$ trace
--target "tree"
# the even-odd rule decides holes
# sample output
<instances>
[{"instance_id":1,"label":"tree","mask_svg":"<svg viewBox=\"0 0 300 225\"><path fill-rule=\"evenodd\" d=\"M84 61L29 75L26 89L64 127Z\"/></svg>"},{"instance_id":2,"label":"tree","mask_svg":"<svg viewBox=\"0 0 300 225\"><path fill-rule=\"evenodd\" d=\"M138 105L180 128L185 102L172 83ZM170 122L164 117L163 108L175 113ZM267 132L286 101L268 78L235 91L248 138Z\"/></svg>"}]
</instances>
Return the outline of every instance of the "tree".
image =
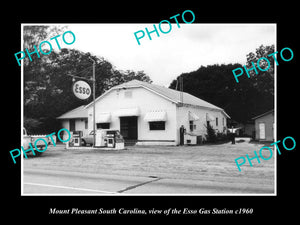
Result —
<instances>
[{"instance_id":1,"label":"tree","mask_svg":"<svg viewBox=\"0 0 300 225\"><path fill-rule=\"evenodd\" d=\"M252 84L255 88L263 93L270 94L274 96L274 60L272 56L267 56L269 55L275 51L275 49L274 45L268 46L264 46L262 45L257 48L255 53L251 52L246 56L247 60L246 67L248 68L252 67L252 61L255 65L257 64L259 59L263 57L269 59L267 60L271 63L270 64L265 60L260 60L259 65L259 66L262 70L266 70L267 71L262 71L258 69L257 70L258 74L256 74L254 70L249 71L250 77L251 75Z\"/></svg>"},{"instance_id":2,"label":"tree","mask_svg":"<svg viewBox=\"0 0 300 225\"><path fill-rule=\"evenodd\" d=\"M184 73L177 77L177 79L172 81L169 87L175 89L179 81L178 77L183 76L183 91L187 92L193 95L224 109L231 117L233 119L239 122L246 122L255 116L274 108L274 61L270 60L271 64L269 70L265 72L261 72L257 75L252 73L250 78L241 75L239 84L235 80L232 73L232 70L243 66L240 64L229 64L201 66L198 70L187 73ZM272 53L274 46L261 46L257 49L256 54L251 52L247 56L247 65L250 69L251 62L252 60L255 64L260 57L267 57L267 55ZM266 64L262 64L261 69L265 68ZM265 63L262 59L261 63Z\"/></svg>"},{"instance_id":3,"label":"tree","mask_svg":"<svg viewBox=\"0 0 300 225\"><path fill-rule=\"evenodd\" d=\"M217 141L217 136L215 131L212 126L208 123L206 127L207 131L207 142L214 143Z\"/></svg>"},{"instance_id":4,"label":"tree","mask_svg":"<svg viewBox=\"0 0 300 225\"><path fill-rule=\"evenodd\" d=\"M79 100L74 96L71 88L73 83L72 77L67 75L74 75L89 79L92 77L93 59L96 63L95 67L96 87L95 96L99 96L109 89L114 86L133 79L143 80L141 81L151 82L151 79L142 71L135 72L130 70L124 71L119 71L115 69L113 65L102 57L96 56L88 52L84 52L74 49L69 49L63 48L58 51L52 51L51 54L35 59L31 62L27 61L24 62L24 115L27 119L27 127L33 121L32 130L39 133L48 133L56 131L60 128L60 122L55 118L64 113L81 105L85 105L92 101L92 96L86 100ZM28 26L26 30L24 38L25 43L24 46L29 46L39 42L43 39L49 36L49 32L53 32L58 29L43 26ZM90 85L92 85L92 81L89 81ZM56 35L54 33L51 37Z\"/></svg>"},{"instance_id":5,"label":"tree","mask_svg":"<svg viewBox=\"0 0 300 225\"><path fill-rule=\"evenodd\" d=\"M48 57L42 57L38 58L35 53L31 56L33 59L31 62L28 57L23 58L24 72L24 98L27 101L36 99L39 91L46 85L47 79L45 71L47 70L47 64L49 60ZM50 37L54 36L59 33L62 33L65 27L49 26L23 26L23 47L24 47L23 51L26 52L25 49L28 49L29 53L34 51L34 46L38 47L40 42L45 40ZM28 103L24 101L24 104ZM52 52L49 56L54 53Z\"/></svg>"},{"instance_id":6,"label":"tree","mask_svg":"<svg viewBox=\"0 0 300 225\"><path fill-rule=\"evenodd\" d=\"M121 69L120 71L116 70L115 69L113 79L111 83L108 87L108 89L109 89L114 86L120 84L130 81L135 79L138 80L150 83L152 83L152 81L148 75L146 75L144 71L137 71L137 72L130 70L122 71Z\"/></svg>"},{"instance_id":7,"label":"tree","mask_svg":"<svg viewBox=\"0 0 300 225\"><path fill-rule=\"evenodd\" d=\"M24 117L24 122L23 126L26 127L28 134L30 134L37 133L39 130L39 128L42 124L39 120L31 118L28 118Z\"/></svg>"}]
</instances>

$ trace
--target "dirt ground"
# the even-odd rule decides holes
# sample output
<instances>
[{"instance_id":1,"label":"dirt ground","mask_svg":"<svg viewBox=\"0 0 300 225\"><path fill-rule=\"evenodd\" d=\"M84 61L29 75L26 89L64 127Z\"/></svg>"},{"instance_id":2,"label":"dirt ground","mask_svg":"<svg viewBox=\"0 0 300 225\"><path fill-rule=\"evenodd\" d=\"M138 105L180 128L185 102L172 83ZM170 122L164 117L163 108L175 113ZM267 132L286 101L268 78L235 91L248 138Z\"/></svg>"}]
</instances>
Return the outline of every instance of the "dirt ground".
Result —
<instances>
[{"instance_id":1,"label":"dirt ground","mask_svg":"<svg viewBox=\"0 0 300 225\"><path fill-rule=\"evenodd\" d=\"M255 143L250 143L246 141L234 144L228 143L217 145L185 146L135 146L129 147L125 150L112 151L97 149L86 149L66 150L63 145L51 146L39 157L34 156L23 160L25 169L37 169L78 172L85 173L108 174L138 176L147 176L160 177L174 179L185 179L210 181L226 185L238 185L242 184L248 186L261 187L271 191L270 194L274 193L274 156L268 160L260 159L260 165L256 159L252 160L253 167L250 166L248 162L241 166L241 173L238 169L235 163L235 159L246 154L250 157L254 156L254 150L258 153L259 149L266 145ZM265 149L263 156L268 159L270 153Z\"/></svg>"}]
</instances>

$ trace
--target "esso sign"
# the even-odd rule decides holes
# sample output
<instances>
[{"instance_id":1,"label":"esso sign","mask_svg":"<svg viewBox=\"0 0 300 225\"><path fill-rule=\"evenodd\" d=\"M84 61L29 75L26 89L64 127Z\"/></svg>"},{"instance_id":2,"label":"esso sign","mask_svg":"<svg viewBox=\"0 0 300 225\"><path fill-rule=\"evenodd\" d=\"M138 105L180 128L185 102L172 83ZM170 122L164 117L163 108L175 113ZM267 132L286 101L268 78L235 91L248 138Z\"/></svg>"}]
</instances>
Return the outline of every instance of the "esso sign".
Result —
<instances>
[{"instance_id":1,"label":"esso sign","mask_svg":"<svg viewBox=\"0 0 300 225\"><path fill-rule=\"evenodd\" d=\"M90 97L91 93L91 89L88 83L84 81L76 81L73 85L73 92L76 97L82 100L84 100Z\"/></svg>"}]
</instances>

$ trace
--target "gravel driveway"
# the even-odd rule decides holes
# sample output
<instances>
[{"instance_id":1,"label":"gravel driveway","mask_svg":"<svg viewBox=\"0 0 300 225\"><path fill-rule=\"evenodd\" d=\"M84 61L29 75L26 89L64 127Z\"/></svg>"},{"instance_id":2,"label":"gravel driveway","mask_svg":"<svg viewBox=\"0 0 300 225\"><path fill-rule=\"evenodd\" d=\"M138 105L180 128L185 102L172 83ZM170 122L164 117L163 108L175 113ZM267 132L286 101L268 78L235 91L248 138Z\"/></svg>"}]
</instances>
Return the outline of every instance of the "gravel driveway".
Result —
<instances>
[{"instance_id":1,"label":"gravel driveway","mask_svg":"<svg viewBox=\"0 0 300 225\"><path fill-rule=\"evenodd\" d=\"M234 145L228 143L217 145L187 146L176 146L172 147L160 146L149 146L145 147L141 146L128 147L127 150L115 150L111 151L98 149L84 149L68 150L64 149L64 145L50 146L41 157L31 157L23 161L25 169L36 169L79 172L84 173L108 174L138 176L147 176L160 177L174 179L181 179L202 180L233 185L233 186L244 185L255 186L274 190L274 157L267 161L261 160L260 165L256 160L252 160L253 167L250 167L248 162L241 166L241 172L239 172L234 160L249 153L249 157L255 156L253 151L257 151L265 145L254 143L242 142ZM262 153L267 159L270 153L267 151Z\"/></svg>"}]
</instances>

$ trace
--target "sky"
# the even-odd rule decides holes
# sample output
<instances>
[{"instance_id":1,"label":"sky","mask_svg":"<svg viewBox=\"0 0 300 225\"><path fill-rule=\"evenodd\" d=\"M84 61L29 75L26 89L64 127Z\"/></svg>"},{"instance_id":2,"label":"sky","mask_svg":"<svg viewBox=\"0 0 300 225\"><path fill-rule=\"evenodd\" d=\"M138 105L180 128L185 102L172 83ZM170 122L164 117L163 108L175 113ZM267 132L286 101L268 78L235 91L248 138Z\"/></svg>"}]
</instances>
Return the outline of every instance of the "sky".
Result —
<instances>
[{"instance_id":1,"label":"sky","mask_svg":"<svg viewBox=\"0 0 300 225\"><path fill-rule=\"evenodd\" d=\"M151 33L151 41L146 34L145 27L150 31L154 29L152 24L116 24L110 23L108 24L66 24L71 31L75 34L76 40L73 44L65 47L73 48L102 57L111 63L116 69L123 70L131 70L138 71L143 70L152 80L156 84L168 87L172 80L182 73L189 72L196 70L202 66L217 64L221 64L238 63L245 64L247 54L256 50L261 45L268 45L275 44L276 49L276 24L207 24L193 23L189 24L181 23L179 29L176 23L172 23L172 28L170 32L166 34L161 33L156 24L160 37L155 32ZM141 44L139 46L134 34L141 29L145 32L145 36L139 40ZM162 30L166 31L169 29L169 25L163 23Z\"/></svg>"}]
</instances>

